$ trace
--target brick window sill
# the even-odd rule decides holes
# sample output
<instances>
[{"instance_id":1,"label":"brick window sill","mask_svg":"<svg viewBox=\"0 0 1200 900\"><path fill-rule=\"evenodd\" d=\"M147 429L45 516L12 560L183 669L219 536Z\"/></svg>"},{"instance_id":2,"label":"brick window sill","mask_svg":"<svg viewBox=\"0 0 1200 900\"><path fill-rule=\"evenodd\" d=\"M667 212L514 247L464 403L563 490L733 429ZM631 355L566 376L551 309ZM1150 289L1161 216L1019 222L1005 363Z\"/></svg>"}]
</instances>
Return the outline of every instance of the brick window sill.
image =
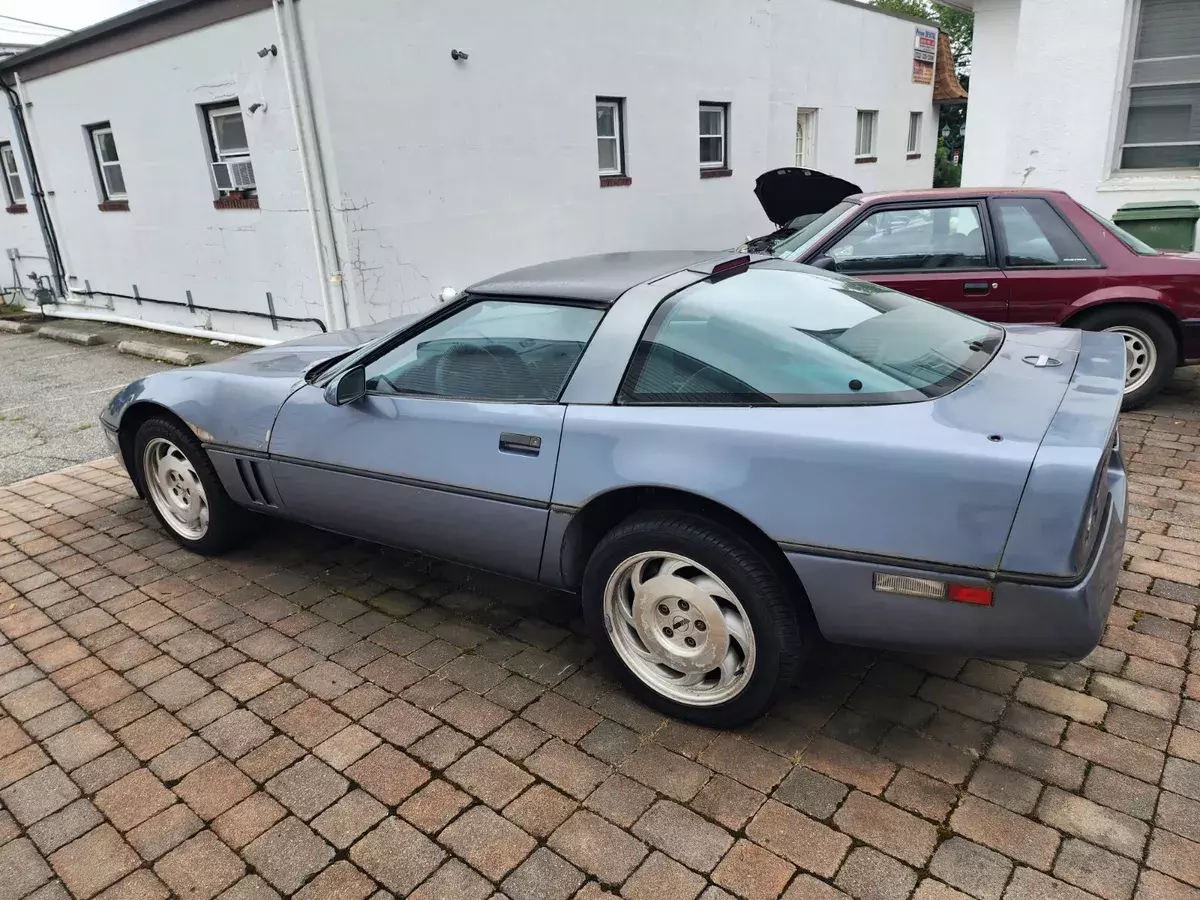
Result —
<instances>
[{"instance_id":1,"label":"brick window sill","mask_svg":"<svg viewBox=\"0 0 1200 900\"><path fill-rule=\"evenodd\" d=\"M130 211L129 202L126 200L108 200L98 204L98 209L103 212L118 211Z\"/></svg>"},{"instance_id":2,"label":"brick window sill","mask_svg":"<svg viewBox=\"0 0 1200 900\"><path fill-rule=\"evenodd\" d=\"M257 197L222 197L213 201L213 205L215 209L259 209L259 201Z\"/></svg>"},{"instance_id":3,"label":"brick window sill","mask_svg":"<svg viewBox=\"0 0 1200 900\"><path fill-rule=\"evenodd\" d=\"M23 203L19 203L17 204L13 204L6 207L6 212L12 214L23 214L28 212L27 205Z\"/></svg>"},{"instance_id":4,"label":"brick window sill","mask_svg":"<svg viewBox=\"0 0 1200 900\"><path fill-rule=\"evenodd\" d=\"M729 177L733 174L732 169L725 167L719 168L700 169L700 178L704 179Z\"/></svg>"},{"instance_id":5,"label":"brick window sill","mask_svg":"<svg viewBox=\"0 0 1200 900\"><path fill-rule=\"evenodd\" d=\"M922 157L922 153L909 153L906 157L907 160L916 160Z\"/></svg>"},{"instance_id":6,"label":"brick window sill","mask_svg":"<svg viewBox=\"0 0 1200 900\"><path fill-rule=\"evenodd\" d=\"M631 177L622 175L600 176L600 188L609 187L626 186L631 185L632 181Z\"/></svg>"},{"instance_id":7,"label":"brick window sill","mask_svg":"<svg viewBox=\"0 0 1200 900\"><path fill-rule=\"evenodd\" d=\"M855 164L864 164L875 163L879 160L874 156L867 156L865 157L858 157L854 159Z\"/></svg>"}]
</instances>

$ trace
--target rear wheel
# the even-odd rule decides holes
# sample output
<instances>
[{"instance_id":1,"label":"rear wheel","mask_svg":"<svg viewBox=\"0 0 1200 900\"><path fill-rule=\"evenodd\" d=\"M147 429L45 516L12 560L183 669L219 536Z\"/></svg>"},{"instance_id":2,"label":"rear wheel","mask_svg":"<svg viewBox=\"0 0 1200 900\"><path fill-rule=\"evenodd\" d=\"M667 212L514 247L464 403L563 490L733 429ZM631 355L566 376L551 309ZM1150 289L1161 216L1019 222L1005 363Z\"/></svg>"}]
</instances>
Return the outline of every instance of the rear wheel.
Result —
<instances>
[{"instance_id":1,"label":"rear wheel","mask_svg":"<svg viewBox=\"0 0 1200 900\"><path fill-rule=\"evenodd\" d=\"M616 668L627 688L644 702L672 716L715 727L731 727L760 716L794 680L811 645L812 629L802 626L799 604L804 602L751 544L719 524L687 513L646 512L620 523L599 542L586 567L583 585L584 614L598 648Z\"/></svg>"},{"instance_id":2,"label":"rear wheel","mask_svg":"<svg viewBox=\"0 0 1200 900\"><path fill-rule=\"evenodd\" d=\"M1158 393L1171 376L1178 359L1178 343L1172 328L1162 317L1150 310L1134 306L1112 306L1095 310L1084 315L1074 324L1086 330L1111 332L1120 335L1124 339L1126 365L1123 409L1129 410L1141 407Z\"/></svg>"},{"instance_id":3,"label":"rear wheel","mask_svg":"<svg viewBox=\"0 0 1200 900\"><path fill-rule=\"evenodd\" d=\"M228 497L206 453L192 435L165 418L150 418L139 427L134 440L134 456L138 476L154 514L171 536L186 548L205 555L215 555L224 552L241 540L247 529L249 514Z\"/></svg>"}]
</instances>

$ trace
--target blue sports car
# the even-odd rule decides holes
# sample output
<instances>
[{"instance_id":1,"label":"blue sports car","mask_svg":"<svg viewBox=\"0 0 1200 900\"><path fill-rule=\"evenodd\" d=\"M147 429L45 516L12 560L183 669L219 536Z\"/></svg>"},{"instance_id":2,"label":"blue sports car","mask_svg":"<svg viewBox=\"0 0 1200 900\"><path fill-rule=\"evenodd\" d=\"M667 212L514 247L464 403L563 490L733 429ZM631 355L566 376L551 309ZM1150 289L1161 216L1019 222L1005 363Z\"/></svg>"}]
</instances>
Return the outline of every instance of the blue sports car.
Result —
<instances>
[{"instance_id":1,"label":"blue sports car","mask_svg":"<svg viewBox=\"0 0 1200 900\"><path fill-rule=\"evenodd\" d=\"M109 440L162 524L184 547L215 554L238 542L259 512L581 593L584 613L597 645L637 696L671 715L724 727L757 717L796 678L814 639L912 651L1045 660L1079 659L1097 645L1114 595L1126 528L1126 481L1116 428L1126 372L1121 336L1046 327L998 327L866 282L772 258L691 253L625 253L550 262L484 280L422 316L280 344L213 365L152 375L120 391L101 417Z\"/></svg>"}]
</instances>

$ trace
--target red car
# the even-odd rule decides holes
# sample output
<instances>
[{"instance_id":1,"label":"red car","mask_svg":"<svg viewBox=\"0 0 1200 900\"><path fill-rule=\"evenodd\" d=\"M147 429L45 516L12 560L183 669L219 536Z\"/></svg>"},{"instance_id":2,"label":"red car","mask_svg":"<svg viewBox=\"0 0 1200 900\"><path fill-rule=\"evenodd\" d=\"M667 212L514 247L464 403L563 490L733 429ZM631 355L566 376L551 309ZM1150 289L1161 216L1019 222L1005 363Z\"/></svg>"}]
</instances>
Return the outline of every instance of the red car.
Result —
<instances>
[{"instance_id":1,"label":"red car","mask_svg":"<svg viewBox=\"0 0 1200 900\"><path fill-rule=\"evenodd\" d=\"M749 249L858 277L994 322L1050 324L1120 333L1125 339L1127 364L1124 409L1140 407L1159 391L1175 367L1200 356L1200 253L1160 252L1058 191L1025 189L939 189L868 194L845 192L854 185L810 170L791 168L767 172L757 180L755 192L779 232L748 242Z\"/></svg>"}]
</instances>

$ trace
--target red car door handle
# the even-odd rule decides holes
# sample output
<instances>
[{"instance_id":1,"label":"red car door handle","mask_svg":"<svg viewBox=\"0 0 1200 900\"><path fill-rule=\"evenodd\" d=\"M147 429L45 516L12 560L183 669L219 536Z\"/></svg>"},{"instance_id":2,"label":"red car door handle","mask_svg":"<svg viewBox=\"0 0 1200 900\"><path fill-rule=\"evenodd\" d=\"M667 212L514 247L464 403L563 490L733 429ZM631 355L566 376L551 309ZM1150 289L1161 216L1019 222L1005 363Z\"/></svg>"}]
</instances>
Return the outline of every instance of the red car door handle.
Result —
<instances>
[{"instance_id":1,"label":"red car door handle","mask_svg":"<svg viewBox=\"0 0 1200 900\"><path fill-rule=\"evenodd\" d=\"M990 290L990 282L982 281L980 282L965 282L963 285L963 292L966 294L987 294Z\"/></svg>"}]
</instances>

